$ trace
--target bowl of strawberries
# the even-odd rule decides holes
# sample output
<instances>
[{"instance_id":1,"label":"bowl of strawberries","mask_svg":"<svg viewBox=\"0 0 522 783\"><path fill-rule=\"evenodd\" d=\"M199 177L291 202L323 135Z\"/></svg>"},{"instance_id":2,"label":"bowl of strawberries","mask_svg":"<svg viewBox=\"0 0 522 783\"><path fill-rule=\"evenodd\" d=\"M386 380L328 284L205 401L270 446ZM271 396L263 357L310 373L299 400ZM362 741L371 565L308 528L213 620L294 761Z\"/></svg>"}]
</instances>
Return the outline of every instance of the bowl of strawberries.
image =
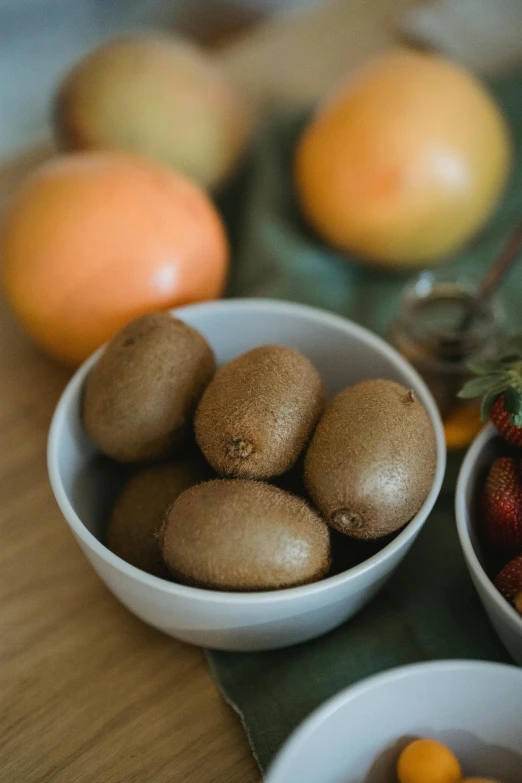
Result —
<instances>
[{"instance_id":1,"label":"bowl of strawberries","mask_svg":"<svg viewBox=\"0 0 522 783\"><path fill-rule=\"evenodd\" d=\"M470 367L476 376L463 387L462 397L482 396L482 418L489 421L470 446L460 469L456 493L456 514L458 533L468 569L486 611L502 642L516 662L522 666L522 337L512 340L507 351L497 359L477 362Z\"/></svg>"}]
</instances>

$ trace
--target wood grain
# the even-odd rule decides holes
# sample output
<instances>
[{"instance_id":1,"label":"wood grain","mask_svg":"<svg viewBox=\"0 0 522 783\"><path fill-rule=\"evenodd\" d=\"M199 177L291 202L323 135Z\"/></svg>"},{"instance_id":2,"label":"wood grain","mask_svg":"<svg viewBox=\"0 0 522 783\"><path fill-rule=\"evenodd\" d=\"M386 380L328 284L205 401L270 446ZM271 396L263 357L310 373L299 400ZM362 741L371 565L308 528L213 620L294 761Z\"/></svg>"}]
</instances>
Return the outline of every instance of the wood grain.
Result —
<instances>
[{"instance_id":1,"label":"wood grain","mask_svg":"<svg viewBox=\"0 0 522 783\"><path fill-rule=\"evenodd\" d=\"M260 777L238 720L219 695L206 668L201 651L162 635L129 614L99 581L72 538L56 506L47 479L45 459L46 436L53 409L70 374L44 357L21 333L0 300L0 625L3 634L0 649L0 781L7 783L168 783L195 781L199 783L254 783ZM393 40L392 18L408 0L346 0L259 31L218 54L226 69L261 108L313 101L352 64ZM53 153L52 145L45 144L24 153L0 170L0 212L5 212L13 193L33 166Z\"/></svg>"}]
</instances>

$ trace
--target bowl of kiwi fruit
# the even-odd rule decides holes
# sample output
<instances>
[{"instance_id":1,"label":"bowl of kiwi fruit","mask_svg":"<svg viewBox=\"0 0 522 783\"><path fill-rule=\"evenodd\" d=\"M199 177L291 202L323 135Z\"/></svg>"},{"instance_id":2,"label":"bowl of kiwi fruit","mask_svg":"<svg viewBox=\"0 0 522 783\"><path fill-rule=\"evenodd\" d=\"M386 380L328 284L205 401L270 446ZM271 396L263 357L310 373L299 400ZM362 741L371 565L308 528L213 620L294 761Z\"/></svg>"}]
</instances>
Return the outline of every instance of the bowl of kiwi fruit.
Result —
<instances>
[{"instance_id":1,"label":"bowl of kiwi fruit","mask_svg":"<svg viewBox=\"0 0 522 783\"><path fill-rule=\"evenodd\" d=\"M48 439L48 471L56 500L77 542L104 583L131 612L161 631L193 644L224 650L260 650L287 646L321 635L349 619L377 593L408 551L429 514L441 489L446 455L441 419L431 394L411 365L380 337L342 317L302 305L262 299L231 299L186 306L170 313L150 313L134 320L81 366L70 381L56 407Z\"/></svg>"}]
</instances>

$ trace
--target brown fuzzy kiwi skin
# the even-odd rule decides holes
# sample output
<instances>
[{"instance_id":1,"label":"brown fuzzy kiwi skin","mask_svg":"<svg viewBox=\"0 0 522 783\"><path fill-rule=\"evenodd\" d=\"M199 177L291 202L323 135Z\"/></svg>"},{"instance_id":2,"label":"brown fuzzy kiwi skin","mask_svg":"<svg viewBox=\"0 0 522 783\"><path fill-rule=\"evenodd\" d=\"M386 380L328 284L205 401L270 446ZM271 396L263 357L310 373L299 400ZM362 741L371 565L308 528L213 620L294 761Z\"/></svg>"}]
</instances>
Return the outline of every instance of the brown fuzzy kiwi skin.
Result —
<instances>
[{"instance_id":1,"label":"brown fuzzy kiwi skin","mask_svg":"<svg viewBox=\"0 0 522 783\"><path fill-rule=\"evenodd\" d=\"M182 492L198 482L209 478L210 470L202 458L193 457L172 462L158 463L139 469L127 482L116 500L106 531L106 540L108 548L114 553L129 563L146 572L170 580L170 574L161 556L158 533L168 508Z\"/></svg>"},{"instance_id":2,"label":"brown fuzzy kiwi skin","mask_svg":"<svg viewBox=\"0 0 522 783\"><path fill-rule=\"evenodd\" d=\"M305 482L311 497L326 520L332 527L351 537L364 540L376 539L394 532L405 525L419 510L431 488L436 466L436 445L434 431L426 411L412 390L392 381L378 379L361 382L340 392L326 410L318 425L305 457Z\"/></svg>"},{"instance_id":3,"label":"brown fuzzy kiwi skin","mask_svg":"<svg viewBox=\"0 0 522 783\"><path fill-rule=\"evenodd\" d=\"M322 382L318 372L309 359L297 351L284 346L266 345L254 349L238 357L219 369L202 396L195 415L195 430L196 440L207 460L220 476L265 479L280 475L291 469L308 442L314 427L324 407L324 394Z\"/></svg>"},{"instance_id":4,"label":"brown fuzzy kiwi skin","mask_svg":"<svg viewBox=\"0 0 522 783\"><path fill-rule=\"evenodd\" d=\"M203 336L190 326L164 312L148 313L134 320L111 340L86 380L83 398L83 423L88 436L107 455L120 462L139 462L163 459L191 433L191 419L197 403L215 371L215 360L212 350Z\"/></svg>"},{"instance_id":5,"label":"brown fuzzy kiwi skin","mask_svg":"<svg viewBox=\"0 0 522 783\"><path fill-rule=\"evenodd\" d=\"M328 526L305 501L267 483L243 479L218 479L193 486L181 494L169 509L161 530L160 539L163 558L174 577L183 583L213 590L250 592L282 589L314 582L326 576L331 564L330 542Z\"/></svg>"}]
</instances>

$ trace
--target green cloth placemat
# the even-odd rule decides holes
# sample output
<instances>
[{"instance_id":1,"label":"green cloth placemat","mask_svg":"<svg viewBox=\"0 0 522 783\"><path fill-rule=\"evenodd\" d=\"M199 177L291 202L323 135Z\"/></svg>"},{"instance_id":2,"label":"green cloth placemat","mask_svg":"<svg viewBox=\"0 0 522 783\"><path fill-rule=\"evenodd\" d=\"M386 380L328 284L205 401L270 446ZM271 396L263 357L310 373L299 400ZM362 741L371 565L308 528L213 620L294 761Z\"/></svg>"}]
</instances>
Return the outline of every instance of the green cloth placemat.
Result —
<instances>
[{"instance_id":1,"label":"green cloth placemat","mask_svg":"<svg viewBox=\"0 0 522 783\"><path fill-rule=\"evenodd\" d=\"M388 668L415 661L446 658L473 658L508 661L509 657L492 630L468 576L456 534L453 508L455 482L461 457L451 455L441 495L421 534L394 576L366 608L335 631L313 641L282 650L258 653L207 652L209 664L224 696L240 714L258 762L264 770L286 738L303 718L330 696L359 679ZM257 140L249 163L224 207L233 239L234 265L228 293L233 296L263 296L297 301L338 312L385 335L390 319L397 310L398 298L408 277L368 270L324 246L303 223L297 210L292 186L291 163L295 139L303 123L303 117L278 117L267 124ZM490 264L522 211L522 79L510 78L492 86L509 119L516 144L516 167L507 193L496 215L473 244L438 268L441 275L462 274L479 277ZM511 271L502 291L509 325L514 329L522 329L522 264Z\"/></svg>"}]
</instances>

